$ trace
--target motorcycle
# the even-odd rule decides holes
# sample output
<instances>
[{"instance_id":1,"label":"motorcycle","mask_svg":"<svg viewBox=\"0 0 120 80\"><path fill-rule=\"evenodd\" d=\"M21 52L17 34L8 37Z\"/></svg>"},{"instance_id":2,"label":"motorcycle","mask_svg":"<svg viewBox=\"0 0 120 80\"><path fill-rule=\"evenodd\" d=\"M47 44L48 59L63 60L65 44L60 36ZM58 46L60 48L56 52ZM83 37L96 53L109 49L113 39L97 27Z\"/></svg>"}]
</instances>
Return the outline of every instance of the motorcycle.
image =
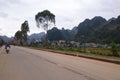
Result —
<instances>
[{"instance_id":1,"label":"motorcycle","mask_svg":"<svg viewBox=\"0 0 120 80\"><path fill-rule=\"evenodd\" d=\"M7 55L8 54L10 50L10 47L7 47L6 50Z\"/></svg>"}]
</instances>

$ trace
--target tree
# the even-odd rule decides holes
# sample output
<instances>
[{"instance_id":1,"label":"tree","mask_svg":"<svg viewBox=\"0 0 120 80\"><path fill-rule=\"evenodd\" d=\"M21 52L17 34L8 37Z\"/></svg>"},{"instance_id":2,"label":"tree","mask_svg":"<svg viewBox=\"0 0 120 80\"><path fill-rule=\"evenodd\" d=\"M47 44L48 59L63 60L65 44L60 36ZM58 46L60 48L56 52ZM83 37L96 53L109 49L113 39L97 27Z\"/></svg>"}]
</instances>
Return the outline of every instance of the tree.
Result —
<instances>
[{"instance_id":1,"label":"tree","mask_svg":"<svg viewBox=\"0 0 120 80\"><path fill-rule=\"evenodd\" d=\"M28 21L24 21L26 22L22 23L21 28L22 36L23 40L27 45L27 32L29 32L29 28Z\"/></svg>"},{"instance_id":2,"label":"tree","mask_svg":"<svg viewBox=\"0 0 120 80\"><path fill-rule=\"evenodd\" d=\"M1 37L0 39L0 47L2 47L2 46L5 42Z\"/></svg>"},{"instance_id":3,"label":"tree","mask_svg":"<svg viewBox=\"0 0 120 80\"><path fill-rule=\"evenodd\" d=\"M55 25L55 15L49 11L47 10L45 10L41 12L37 12L39 13L35 15L35 17L36 23L38 28L42 27L46 32L46 47L47 45L47 32L51 26Z\"/></svg>"},{"instance_id":4,"label":"tree","mask_svg":"<svg viewBox=\"0 0 120 80\"><path fill-rule=\"evenodd\" d=\"M19 44L19 40L21 45L22 45L22 32L21 31L17 31L15 34L15 41L16 39L18 44Z\"/></svg>"},{"instance_id":5,"label":"tree","mask_svg":"<svg viewBox=\"0 0 120 80\"><path fill-rule=\"evenodd\" d=\"M111 51L114 56L119 56L118 52L118 48L116 43L112 42L111 45Z\"/></svg>"}]
</instances>

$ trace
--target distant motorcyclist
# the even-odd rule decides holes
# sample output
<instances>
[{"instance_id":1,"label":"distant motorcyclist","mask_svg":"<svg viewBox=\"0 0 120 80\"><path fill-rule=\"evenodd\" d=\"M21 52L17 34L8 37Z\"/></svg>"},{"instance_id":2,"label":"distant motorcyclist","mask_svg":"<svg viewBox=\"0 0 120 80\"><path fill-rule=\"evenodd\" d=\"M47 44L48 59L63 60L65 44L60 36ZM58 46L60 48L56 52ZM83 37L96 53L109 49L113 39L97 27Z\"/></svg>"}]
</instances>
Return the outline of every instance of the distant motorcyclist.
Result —
<instances>
[{"instance_id":1,"label":"distant motorcyclist","mask_svg":"<svg viewBox=\"0 0 120 80\"><path fill-rule=\"evenodd\" d=\"M11 47L8 43L5 45L5 49L8 54L9 52Z\"/></svg>"}]
</instances>

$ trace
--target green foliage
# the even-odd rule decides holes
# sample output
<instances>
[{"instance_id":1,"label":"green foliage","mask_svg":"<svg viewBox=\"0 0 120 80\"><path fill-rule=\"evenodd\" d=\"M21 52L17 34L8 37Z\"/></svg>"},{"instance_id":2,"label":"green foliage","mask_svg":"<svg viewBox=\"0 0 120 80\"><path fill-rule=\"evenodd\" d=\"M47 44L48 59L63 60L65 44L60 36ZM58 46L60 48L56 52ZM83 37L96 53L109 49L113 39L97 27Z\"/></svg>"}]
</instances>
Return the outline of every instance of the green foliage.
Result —
<instances>
[{"instance_id":1,"label":"green foliage","mask_svg":"<svg viewBox=\"0 0 120 80\"><path fill-rule=\"evenodd\" d=\"M22 46L24 42L25 43L27 44L27 32L29 32L29 26L28 21L25 21L25 22L21 24L21 32L19 29L15 34L15 39L20 41L20 43Z\"/></svg>"},{"instance_id":2,"label":"green foliage","mask_svg":"<svg viewBox=\"0 0 120 80\"><path fill-rule=\"evenodd\" d=\"M52 50L59 51L67 52L71 52L71 54L76 54L76 52L82 54L92 55L96 55L97 57L97 55L104 56L119 57L120 57L120 56L116 56L111 53L110 50L111 49L103 48L86 48L86 53L84 53L83 49L79 47L80 48L70 47L65 47L51 46L45 46L37 47L39 46L35 46L33 47L39 48ZM120 50L119 51L120 53Z\"/></svg>"},{"instance_id":3,"label":"green foliage","mask_svg":"<svg viewBox=\"0 0 120 80\"><path fill-rule=\"evenodd\" d=\"M68 47L54 47L50 46L48 47L49 46L43 48L45 48L55 50L65 51L68 52L68 51L75 52L83 52L81 48Z\"/></svg>"},{"instance_id":4,"label":"green foliage","mask_svg":"<svg viewBox=\"0 0 120 80\"><path fill-rule=\"evenodd\" d=\"M0 46L1 48L4 43L5 45L5 41L4 40L0 38Z\"/></svg>"},{"instance_id":5,"label":"green foliage","mask_svg":"<svg viewBox=\"0 0 120 80\"><path fill-rule=\"evenodd\" d=\"M22 22L21 29L23 41L27 43L27 32L29 32L29 28L28 21L25 21L23 24Z\"/></svg>"},{"instance_id":6,"label":"green foliage","mask_svg":"<svg viewBox=\"0 0 120 80\"><path fill-rule=\"evenodd\" d=\"M25 33L29 32L29 26L28 21L24 21L26 22L22 23L21 28L22 33Z\"/></svg>"},{"instance_id":7,"label":"green foliage","mask_svg":"<svg viewBox=\"0 0 120 80\"><path fill-rule=\"evenodd\" d=\"M111 51L114 56L119 56L118 52L118 48L116 43L112 42L111 45Z\"/></svg>"},{"instance_id":8,"label":"green foliage","mask_svg":"<svg viewBox=\"0 0 120 80\"><path fill-rule=\"evenodd\" d=\"M37 43L34 43L34 42L29 45L32 47L37 47Z\"/></svg>"},{"instance_id":9,"label":"green foliage","mask_svg":"<svg viewBox=\"0 0 120 80\"><path fill-rule=\"evenodd\" d=\"M89 52L96 55L106 55L102 53L101 52L95 51L94 51L95 50Z\"/></svg>"},{"instance_id":10,"label":"green foliage","mask_svg":"<svg viewBox=\"0 0 120 80\"><path fill-rule=\"evenodd\" d=\"M15 38L18 40L22 39L22 32L18 30L15 34Z\"/></svg>"},{"instance_id":11,"label":"green foliage","mask_svg":"<svg viewBox=\"0 0 120 80\"><path fill-rule=\"evenodd\" d=\"M49 11L47 10L43 10L45 11L39 12L39 13L35 15L35 19L37 24L37 27L40 27L40 24L42 28L47 31L49 26L51 25L49 24L53 24L51 23L55 24L55 15Z\"/></svg>"},{"instance_id":12,"label":"green foliage","mask_svg":"<svg viewBox=\"0 0 120 80\"><path fill-rule=\"evenodd\" d=\"M21 45L23 45L22 40L22 32L18 30L15 34L15 38L18 42L19 39Z\"/></svg>"}]
</instances>

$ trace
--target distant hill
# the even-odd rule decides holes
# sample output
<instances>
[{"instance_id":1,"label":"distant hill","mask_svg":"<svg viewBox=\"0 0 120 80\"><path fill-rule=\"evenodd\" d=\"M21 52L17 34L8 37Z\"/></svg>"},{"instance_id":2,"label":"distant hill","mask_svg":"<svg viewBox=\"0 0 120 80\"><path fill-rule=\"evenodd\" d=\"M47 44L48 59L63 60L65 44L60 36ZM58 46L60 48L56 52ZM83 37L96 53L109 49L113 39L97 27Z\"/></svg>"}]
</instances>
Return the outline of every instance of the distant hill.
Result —
<instances>
[{"instance_id":1,"label":"distant hill","mask_svg":"<svg viewBox=\"0 0 120 80\"><path fill-rule=\"evenodd\" d=\"M45 37L45 33L43 32L39 33L36 33L32 34L29 36L28 37L29 41L31 42L36 40L41 39Z\"/></svg>"},{"instance_id":2,"label":"distant hill","mask_svg":"<svg viewBox=\"0 0 120 80\"><path fill-rule=\"evenodd\" d=\"M52 29L48 31L48 35L46 36L48 36L48 40L53 41L63 40L64 38L64 37L60 30L55 27L53 28Z\"/></svg>"},{"instance_id":3,"label":"distant hill","mask_svg":"<svg viewBox=\"0 0 120 80\"><path fill-rule=\"evenodd\" d=\"M41 39L45 37L45 33L43 32L39 33L37 33L31 34L29 37L28 35L28 40L31 42L36 40ZM1 36L0 37L0 38L6 42L11 42L13 39L13 37Z\"/></svg>"},{"instance_id":4,"label":"distant hill","mask_svg":"<svg viewBox=\"0 0 120 80\"><path fill-rule=\"evenodd\" d=\"M62 28L61 30L56 28L52 28L52 29L48 31L48 39L51 40L73 40L81 42L85 41L86 42L102 43L109 43L113 42L120 43L120 16L119 16L116 18L112 18L108 20L107 20L104 18L100 16L97 16L91 19L86 19L77 26L75 27L71 30Z\"/></svg>"},{"instance_id":5,"label":"distant hill","mask_svg":"<svg viewBox=\"0 0 120 80\"><path fill-rule=\"evenodd\" d=\"M117 17L119 18L113 19L109 22L109 21L104 25L103 26L103 27L96 31L95 32L94 36L98 39L101 40L102 40L102 42L106 43L110 43L114 41L114 42L119 43L120 43L120 16Z\"/></svg>"},{"instance_id":6,"label":"distant hill","mask_svg":"<svg viewBox=\"0 0 120 80\"><path fill-rule=\"evenodd\" d=\"M90 20L91 19L86 19L86 20L79 24L77 28L78 28L78 31L76 35L75 34L75 39L79 41L83 42L83 40L87 41L85 42L89 42L104 43L110 43L114 41L114 42L119 43L120 43L120 16L117 17L119 18L112 18L109 20L108 21L103 18L99 16L97 16ZM82 36L84 36L84 39L83 38Z\"/></svg>"},{"instance_id":7,"label":"distant hill","mask_svg":"<svg viewBox=\"0 0 120 80\"><path fill-rule=\"evenodd\" d=\"M66 40L68 41L73 40L74 40L74 36L76 35L77 31L77 27L75 27L71 30L62 28L61 30L55 27L53 28L52 29L48 31L48 39L51 41Z\"/></svg>"},{"instance_id":8,"label":"distant hill","mask_svg":"<svg viewBox=\"0 0 120 80\"><path fill-rule=\"evenodd\" d=\"M6 42L9 42L13 40L13 37L1 36L0 37L0 38Z\"/></svg>"}]
</instances>

